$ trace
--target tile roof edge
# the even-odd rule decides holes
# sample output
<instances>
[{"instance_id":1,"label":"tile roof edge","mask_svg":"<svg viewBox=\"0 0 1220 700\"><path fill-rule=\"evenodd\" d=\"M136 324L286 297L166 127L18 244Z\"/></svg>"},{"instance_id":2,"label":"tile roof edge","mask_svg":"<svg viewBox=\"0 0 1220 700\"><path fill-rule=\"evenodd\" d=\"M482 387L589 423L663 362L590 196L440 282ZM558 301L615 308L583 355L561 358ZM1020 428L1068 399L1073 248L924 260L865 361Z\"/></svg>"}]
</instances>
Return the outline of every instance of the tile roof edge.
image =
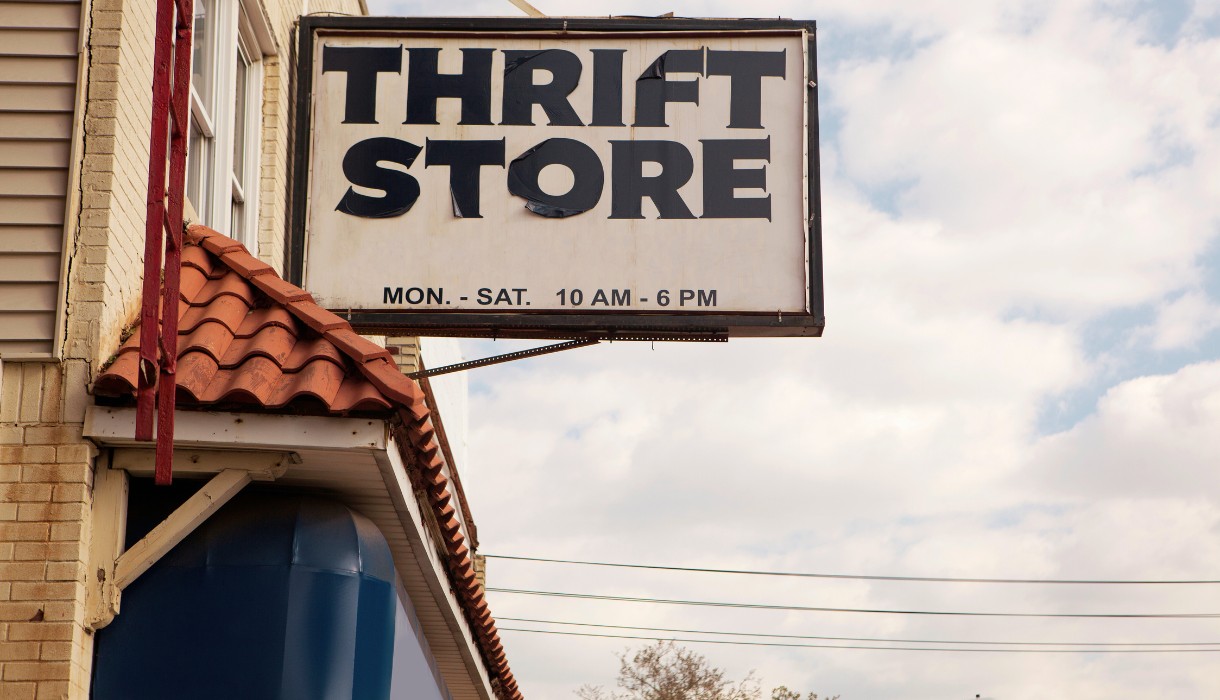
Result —
<instances>
[{"instance_id":1,"label":"tile roof edge","mask_svg":"<svg viewBox=\"0 0 1220 700\"><path fill-rule=\"evenodd\" d=\"M455 495L470 536L472 550L477 550L479 545L477 528L470 509L456 462L453 457L451 447L447 437L442 416L438 408L432 388L427 376L423 376L418 380L431 413L432 422L443 454L452 476L454 496ZM420 369L425 368L421 357L420 362Z\"/></svg>"},{"instance_id":2,"label":"tile roof edge","mask_svg":"<svg viewBox=\"0 0 1220 700\"><path fill-rule=\"evenodd\" d=\"M481 653L484 667L494 679L493 686L501 700L524 700L507 662L494 619L489 613L482 586L471 573L470 551L460 528L450 527L442 538L445 551L445 568L476 643ZM450 481L443 473L446 462L436 426L430 415L420 419L401 407L399 413L401 424L394 428L401 456L406 463L419 470L426 486L427 502L443 532L453 517L445 512L451 508L449 491ZM425 464L407 449L408 445L420 455L434 455Z\"/></svg>"}]
</instances>

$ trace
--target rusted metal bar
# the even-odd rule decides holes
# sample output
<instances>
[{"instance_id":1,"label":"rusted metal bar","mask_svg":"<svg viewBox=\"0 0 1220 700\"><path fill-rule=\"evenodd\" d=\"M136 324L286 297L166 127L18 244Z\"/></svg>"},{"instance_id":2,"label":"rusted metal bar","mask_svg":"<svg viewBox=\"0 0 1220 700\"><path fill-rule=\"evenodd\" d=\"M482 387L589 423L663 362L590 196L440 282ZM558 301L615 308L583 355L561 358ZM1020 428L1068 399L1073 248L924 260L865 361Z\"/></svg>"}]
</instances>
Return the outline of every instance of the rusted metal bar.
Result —
<instances>
[{"instance_id":1,"label":"rusted metal bar","mask_svg":"<svg viewBox=\"0 0 1220 700\"><path fill-rule=\"evenodd\" d=\"M440 375L532 357L598 344L600 339L592 338L585 338L536 348L499 355L481 359L448 365L432 369L427 369L408 374L410 378L417 379Z\"/></svg>"},{"instance_id":2,"label":"rusted metal bar","mask_svg":"<svg viewBox=\"0 0 1220 700\"><path fill-rule=\"evenodd\" d=\"M174 415L176 400L176 370L183 219L188 127L178 124L172 131L170 146L168 209L169 233L166 240L162 317L161 321L162 353L159 384L155 483L162 485L171 483L174 439ZM173 114L184 115L189 106L189 91L193 10L193 0L179 0L179 12L175 34L175 66L172 101Z\"/></svg>"},{"instance_id":3,"label":"rusted metal bar","mask_svg":"<svg viewBox=\"0 0 1220 700\"><path fill-rule=\"evenodd\" d=\"M150 141L149 176L146 204L146 221L143 289L141 311L139 361L135 439L145 441L153 440L153 430L158 359L157 337L159 328L158 304L161 276L163 240L161 234L165 212L164 208L167 142L166 138L169 116L170 88L169 76L174 22L174 0L158 0L152 88L152 117Z\"/></svg>"}]
</instances>

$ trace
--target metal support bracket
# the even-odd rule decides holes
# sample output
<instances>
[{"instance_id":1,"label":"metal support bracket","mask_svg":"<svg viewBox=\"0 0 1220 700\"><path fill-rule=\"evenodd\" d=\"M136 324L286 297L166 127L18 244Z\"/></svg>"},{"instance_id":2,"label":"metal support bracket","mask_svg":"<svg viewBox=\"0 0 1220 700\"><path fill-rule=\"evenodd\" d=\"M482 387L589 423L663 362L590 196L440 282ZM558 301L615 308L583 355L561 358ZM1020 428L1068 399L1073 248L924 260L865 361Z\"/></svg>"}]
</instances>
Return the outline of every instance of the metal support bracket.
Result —
<instances>
[{"instance_id":1,"label":"metal support bracket","mask_svg":"<svg viewBox=\"0 0 1220 700\"><path fill-rule=\"evenodd\" d=\"M416 379L440 375L532 357L598 344L601 340L594 338L584 338L536 348L498 355L486 358L448 365L432 369L426 369L408 374L409 378Z\"/></svg>"},{"instance_id":2,"label":"metal support bracket","mask_svg":"<svg viewBox=\"0 0 1220 700\"><path fill-rule=\"evenodd\" d=\"M253 480L271 480L283 474L288 464L300 459L291 453L229 453L218 451L181 451L196 458L187 461L200 473L214 473L205 485L131 548L123 552L128 498L128 474L122 467L129 467L136 473L151 473L155 465L155 454L149 449L120 449L108 463L99 467L95 480L93 513L94 528L86 577L87 592L86 625L94 631L108 625L120 611L121 595L123 590L190 534ZM242 462L255 468L234 468L233 464Z\"/></svg>"}]
</instances>

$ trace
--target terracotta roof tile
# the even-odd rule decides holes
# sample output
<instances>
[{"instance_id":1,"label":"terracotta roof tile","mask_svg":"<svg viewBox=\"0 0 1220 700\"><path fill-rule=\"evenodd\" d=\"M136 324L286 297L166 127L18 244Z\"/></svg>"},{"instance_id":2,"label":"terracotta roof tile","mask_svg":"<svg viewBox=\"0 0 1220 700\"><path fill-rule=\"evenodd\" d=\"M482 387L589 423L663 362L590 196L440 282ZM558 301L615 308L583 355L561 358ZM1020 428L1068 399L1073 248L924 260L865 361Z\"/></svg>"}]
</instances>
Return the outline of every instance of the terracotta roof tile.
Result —
<instances>
[{"instance_id":1,"label":"terracotta roof tile","mask_svg":"<svg viewBox=\"0 0 1220 700\"><path fill-rule=\"evenodd\" d=\"M392 405L378 390L361 377L347 376L333 399L333 408L338 411L379 411L392 409Z\"/></svg>"},{"instance_id":2,"label":"terracotta roof tile","mask_svg":"<svg viewBox=\"0 0 1220 700\"><path fill-rule=\"evenodd\" d=\"M217 297L206 305L190 306L185 310L179 320L179 334L192 332L205 322L217 322L222 324L230 331L236 333L249 313L250 307L244 299L229 295L225 295Z\"/></svg>"},{"instance_id":3,"label":"terracotta roof tile","mask_svg":"<svg viewBox=\"0 0 1220 700\"><path fill-rule=\"evenodd\" d=\"M379 358L391 361L391 355L386 349L357 334L348 327L331 330L324 333L324 337L336 345L346 353L362 362L367 362ZM401 372L394 366L393 370L401 376Z\"/></svg>"},{"instance_id":4,"label":"terracotta roof tile","mask_svg":"<svg viewBox=\"0 0 1220 700\"><path fill-rule=\"evenodd\" d=\"M323 338L315 338L311 339L299 339L293 348L292 352L284 362L283 365L286 372L298 371L304 364L315 359L325 358L339 365L344 365L344 356L333 344ZM376 389L367 380L363 380L363 375L357 373L355 377L362 380L362 384L367 385L370 391L376 393Z\"/></svg>"},{"instance_id":5,"label":"terracotta roof tile","mask_svg":"<svg viewBox=\"0 0 1220 700\"><path fill-rule=\"evenodd\" d=\"M306 302L292 302L287 305L294 315L313 330L318 333L350 327L348 323L339 316L312 303Z\"/></svg>"},{"instance_id":6,"label":"terracotta roof tile","mask_svg":"<svg viewBox=\"0 0 1220 700\"><path fill-rule=\"evenodd\" d=\"M194 298L203 287L209 280L205 272L196 267L183 265L180 280L180 293L185 298Z\"/></svg>"},{"instance_id":7,"label":"terracotta roof tile","mask_svg":"<svg viewBox=\"0 0 1220 700\"><path fill-rule=\"evenodd\" d=\"M274 300L278 304L288 304L292 302L314 302L312 295L298 287L289 283L276 275L260 275L248 279L251 283Z\"/></svg>"},{"instance_id":8,"label":"terracotta roof tile","mask_svg":"<svg viewBox=\"0 0 1220 700\"><path fill-rule=\"evenodd\" d=\"M226 295L232 296L249 306L253 305L254 297L247 283L239 276L231 274L207 281L192 298L192 306L209 304L221 296Z\"/></svg>"},{"instance_id":9,"label":"terracotta roof tile","mask_svg":"<svg viewBox=\"0 0 1220 700\"><path fill-rule=\"evenodd\" d=\"M268 308L259 308L251 310L243 320L234 333L239 337L250 337L266 327L272 325L296 332L298 328L298 324L293 316L285 309L281 307L270 307Z\"/></svg>"},{"instance_id":10,"label":"terracotta roof tile","mask_svg":"<svg viewBox=\"0 0 1220 700\"><path fill-rule=\"evenodd\" d=\"M272 407L269 399L284 375L277 364L272 360L263 356L253 356L235 368L218 370L200 399L203 403L219 403L226 402L249 403L261 406Z\"/></svg>"},{"instance_id":11,"label":"terracotta roof tile","mask_svg":"<svg viewBox=\"0 0 1220 700\"><path fill-rule=\"evenodd\" d=\"M264 274L274 274L274 268L270 265L259 260L245 251L232 251L220 256L221 260L230 268L237 272L243 278L249 278Z\"/></svg>"},{"instance_id":12,"label":"terracotta roof tile","mask_svg":"<svg viewBox=\"0 0 1220 700\"><path fill-rule=\"evenodd\" d=\"M191 352L184 355L180 355L177 367L176 380L179 393L185 392L197 402L205 402L205 396L213 379L219 370L219 363L213 358L203 352ZM95 394L100 392L95 385ZM132 383L134 389L135 382L133 378Z\"/></svg>"},{"instance_id":13,"label":"terracotta roof tile","mask_svg":"<svg viewBox=\"0 0 1220 700\"><path fill-rule=\"evenodd\" d=\"M253 334L247 337L239 337L231 336L226 352L219 359L221 366L225 368L236 368L251 357L262 356L272 360L285 371L292 371L283 365L295 350L297 339L294 334L282 326L269 324L261 327Z\"/></svg>"},{"instance_id":14,"label":"terracotta roof tile","mask_svg":"<svg viewBox=\"0 0 1220 700\"><path fill-rule=\"evenodd\" d=\"M179 352L180 356L192 351L206 352L214 361L221 362L226 353L231 347L234 340L234 334L223 323L206 321L199 324L191 331L180 335L179 342Z\"/></svg>"},{"instance_id":15,"label":"terracotta roof tile","mask_svg":"<svg viewBox=\"0 0 1220 700\"><path fill-rule=\"evenodd\" d=\"M248 252L243 245L235 240L225 236L218 234L214 236L208 236L199 242L209 253L219 256L229 252L240 251L244 251Z\"/></svg>"},{"instance_id":16,"label":"terracotta roof tile","mask_svg":"<svg viewBox=\"0 0 1220 700\"><path fill-rule=\"evenodd\" d=\"M203 273L206 277L211 278L222 276L228 273L228 269L222 265L202 247L188 245L183 247L182 256L182 263L184 268L190 267L198 270Z\"/></svg>"},{"instance_id":17,"label":"terracotta roof tile","mask_svg":"<svg viewBox=\"0 0 1220 700\"><path fill-rule=\"evenodd\" d=\"M356 334L342 318L317 306L310 294L286 282L234 241L200 225L187 229L179 307L179 345L176 381L181 408L238 405L252 409L318 415L364 414L398 418L395 429L396 444L428 489L427 503L442 530L446 567L453 589L468 620L499 700L523 699L505 658L504 650L473 567L444 469L446 461L423 389L400 372L383 349ZM131 335L93 385L94 394L133 402L138 370L138 334Z\"/></svg>"},{"instance_id":18,"label":"terracotta roof tile","mask_svg":"<svg viewBox=\"0 0 1220 700\"><path fill-rule=\"evenodd\" d=\"M420 420L420 415L427 417L428 412L420 390L417 385L412 382L410 386L404 387L395 378L403 376L396 366L387 360L374 360L361 364L360 370L368 380L389 397L407 407L412 414L413 419Z\"/></svg>"},{"instance_id":19,"label":"terracotta roof tile","mask_svg":"<svg viewBox=\"0 0 1220 700\"><path fill-rule=\"evenodd\" d=\"M345 371L343 367L324 359L307 363L300 371L290 375L285 375L285 380L281 382L267 404L273 406L283 406L297 398L312 396L330 407L345 379Z\"/></svg>"}]
</instances>

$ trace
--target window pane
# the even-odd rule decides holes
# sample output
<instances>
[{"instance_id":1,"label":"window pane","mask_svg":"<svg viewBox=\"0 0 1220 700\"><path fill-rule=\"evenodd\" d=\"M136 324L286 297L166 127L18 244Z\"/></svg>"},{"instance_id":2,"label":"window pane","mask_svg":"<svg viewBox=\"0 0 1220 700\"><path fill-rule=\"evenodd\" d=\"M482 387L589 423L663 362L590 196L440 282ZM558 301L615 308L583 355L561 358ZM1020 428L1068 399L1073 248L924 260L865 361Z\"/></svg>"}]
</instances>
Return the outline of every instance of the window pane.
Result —
<instances>
[{"instance_id":1,"label":"window pane","mask_svg":"<svg viewBox=\"0 0 1220 700\"><path fill-rule=\"evenodd\" d=\"M211 201L211 184L212 162L211 151L212 141L204 136L196 121L192 117L188 147L188 164L186 188L186 194L203 224L210 225L209 205Z\"/></svg>"},{"instance_id":2,"label":"window pane","mask_svg":"<svg viewBox=\"0 0 1220 700\"><path fill-rule=\"evenodd\" d=\"M245 217L244 206L241 202L234 200L231 207L230 236L236 240L245 242L244 217Z\"/></svg>"},{"instance_id":3,"label":"window pane","mask_svg":"<svg viewBox=\"0 0 1220 700\"><path fill-rule=\"evenodd\" d=\"M195 0L193 28L192 85L209 115L213 113L212 105L213 85L216 73L214 64L215 24L214 0Z\"/></svg>"},{"instance_id":4,"label":"window pane","mask_svg":"<svg viewBox=\"0 0 1220 700\"><path fill-rule=\"evenodd\" d=\"M245 160L244 156L247 124L248 84L247 86L249 64L239 45L236 58L236 77L235 81L236 101L234 117L233 173L238 182L244 186Z\"/></svg>"}]
</instances>

